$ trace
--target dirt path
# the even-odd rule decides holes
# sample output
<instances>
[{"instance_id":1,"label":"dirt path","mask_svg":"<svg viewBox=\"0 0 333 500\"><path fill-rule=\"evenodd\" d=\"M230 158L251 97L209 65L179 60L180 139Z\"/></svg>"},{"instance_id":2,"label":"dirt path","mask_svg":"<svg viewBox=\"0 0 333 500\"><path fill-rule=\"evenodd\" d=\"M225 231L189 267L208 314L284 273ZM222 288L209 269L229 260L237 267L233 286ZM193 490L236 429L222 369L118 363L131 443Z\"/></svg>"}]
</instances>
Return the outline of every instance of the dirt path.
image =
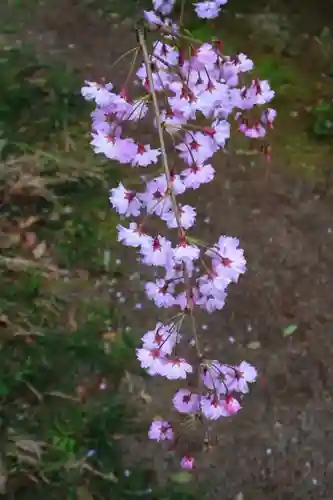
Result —
<instances>
[{"instance_id":1,"label":"dirt path","mask_svg":"<svg viewBox=\"0 0 333 500\"><path fill-rule=\"evenodd\" d=\"M219 428L219 445L199 459L201 480L208 481L215 491L210 498L256 500L331 499L333 495L333 461L331 449L333 436L332 403L333 371L332 365L333 343L332 337L333 213L332 199L315 194L314 185L280 167L282 160L278 154L267 172L261 161L251 166L249 157L236 156L227 163L219 160L217 181L210 186L200 190L200 199L196 201L201 218L197 229L201 238L212 242L221 233L239 236L245 249L250 269L238 286L232 287L225 310L201 321L208 328L201 333L213 357L231 361L246 359L258 366L262 376L238 417L229 422L223 422ZM75 67L85 78L106 76L119 83L126 68L108 73L109 64L136 42L127 25L114 18L111 23L91 13L78 2L58 1L39 11L32 24L25 26L25 36L45 54L52 53ZM129 325L138 330L151 327L158 312L146 304L141 311L134 305L143 302L138 279L128 279L137 270L134 253L129 259L125 258L127 276L117 285L127 295L126 310ZM173 388L166 383L151 379L146 388L156 402L143 408L148 420L153 412L168 410ZM155 447L145 447L146 453L163 471L165 466ZM282 331L288 324L297 324L298 328L291 338L283 338ZM132 456L134 461L140 447L133 443ZM233 345L227 339L231 336L237 340Z\"/></svg>"}]
</instances>

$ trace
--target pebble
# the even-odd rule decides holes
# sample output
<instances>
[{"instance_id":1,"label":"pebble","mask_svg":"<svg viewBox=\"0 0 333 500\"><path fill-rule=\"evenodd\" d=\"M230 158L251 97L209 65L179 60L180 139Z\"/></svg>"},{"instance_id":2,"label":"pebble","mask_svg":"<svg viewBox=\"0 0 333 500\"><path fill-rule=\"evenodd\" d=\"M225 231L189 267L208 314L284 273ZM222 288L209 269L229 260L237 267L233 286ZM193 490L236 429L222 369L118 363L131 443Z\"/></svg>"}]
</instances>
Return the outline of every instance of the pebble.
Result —
<instances>
[{"instance_id":1,"label":"pebble","mask_svg":"<svg viewBox=\"0 0 333 500\"><path fill-rule=\"evenodd\" d=\"M240 492L235 496L234 500L244 500L244 498L245 498L243 493L241 492Z\"/></svg>"},{"instance_id":2,"label":"pebble","mask_svg":"<svg viewBox=\"0 0 333 500\"><path fill-rule=\"evenodd\" d=\"M254 350L258 349L262 346L261 345L259 341L251 341L253 342L249 342L247 345L248 348Z\"/></svg>"}]
</instances>

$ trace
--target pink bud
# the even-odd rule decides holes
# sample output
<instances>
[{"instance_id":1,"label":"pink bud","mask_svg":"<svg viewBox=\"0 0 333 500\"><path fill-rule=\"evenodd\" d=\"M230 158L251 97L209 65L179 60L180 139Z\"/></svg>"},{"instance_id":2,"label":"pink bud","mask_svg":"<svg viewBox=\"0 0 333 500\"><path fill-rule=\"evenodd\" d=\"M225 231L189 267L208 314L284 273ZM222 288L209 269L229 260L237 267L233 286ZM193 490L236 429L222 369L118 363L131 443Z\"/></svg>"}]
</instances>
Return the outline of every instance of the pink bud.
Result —
<instances>
[{"instance_id":1,"label":"pink bud","mask_svg":"<svg viewBox=\"0 0 333 500\"><path fill-rule=\"evenodd\" d=\"M193 469L195 465L195 461L194 457L190 456L185 456L181 458L180 464L183 469L189 470Z\"/></svg>"}]
</instances>

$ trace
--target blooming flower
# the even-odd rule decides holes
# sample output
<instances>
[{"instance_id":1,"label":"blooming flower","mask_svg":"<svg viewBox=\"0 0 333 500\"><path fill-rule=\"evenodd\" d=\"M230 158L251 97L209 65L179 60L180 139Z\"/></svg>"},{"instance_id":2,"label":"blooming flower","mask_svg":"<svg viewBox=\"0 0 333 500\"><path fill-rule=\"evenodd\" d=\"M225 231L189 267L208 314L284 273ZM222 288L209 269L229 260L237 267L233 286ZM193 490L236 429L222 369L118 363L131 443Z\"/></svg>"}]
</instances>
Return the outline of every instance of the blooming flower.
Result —
<instances>
[{"instance_id":1,"label":"blooming flower","mask_svg":"<svg viewBox=\"0 0 333 500\"><path fill-rule=\"evenodd\" d=\"M196 245L191 245L184 240L180 242L178 246L173 250L173 256L176 262L177 261L182 261L186 262L188 260L193 261L199 258L200 250Z\"/></svg>"},{"instance_id":2,"label":"blooming flower","mask_svg":"<svg viewBox=\"0 0 333 500\"><path fill-rule=\"evenodd\" d=\"M129 228L126 228L119 224L117 225L118 233L118 241L123 243L124 245L134 247L144 246L148 246L152 243L152 238L143 232L140 226L133 222L129 224Z\"/></svg>"},{"instance_id":3,"label":"blooming flower","mask_svg":"<svg viewBox=\"0 0 333 500\"><path fill-rule=\"evenodd\" d=\"M185 389L179 389L176 393L173 398L173 404L177 411L181 413L194 413L199 411L200 403L200 396L197 394Z\"/></svg>"},{"instance_id":4,"label":"blooming flower","mask_svg":"<svg viewBox=\"0 0 333 500\"><path fill-rule=\"evenodd\" d=\"M216 360L204 360L198 355L196 366L179 356L180 326L188 313L199 308L209 313L224 308L229 284L238 282L239 276L246 271L246 261L238 239L223 235L211 246L195 245L186 232L196 223L196 207L179 202L177 197L189 189L197 189L215 178L215 170L209 162L216 152L224 148L230 137L232 120L236 121L240 132L251 139L264 137L273 124L277 112L272 108L262 107L273 99L274 93L268 82L254 79L247 85L241 75L252 70L253 62L243 53L227 57L223 52L221 41L199 44L194 48L177 42L179 27L166 17L172 10L176 0L153 0L154 11L145 11L144 16L149 25L165 27L161 40L154 41L148 61L144 50L144 60L135 73L134 81L138 98L133 98L131 85L126 85L118 92L109 84L86 81L81 91L85 99L95 102L96 107L92 114L91 146L95 152L124 165L145 169L150 173L139 176L144 186L139 192L127 188L121 183L110 190L110 205L123 217L142 217L141 222L117 225L119 243L139 249L138 261L158 269L154 270L155 277L144 284L145 292L158 308L175 308L176 314L169 323L156 322L155 327L143 334L141 347L136 350L137 361L151 376L162 376L170 380L182 379L199 370L200 384L206 388L206 394L199 394L188 388L178 389L172 400L174 408L181 413L197 413L211 420L232 416L241 409L236 393L246 394L258 375L256 369L245 361L233 367ZM160 118L164 131L169 133L176 149L178 160L172 157L168 169L161 157L162 148L140 143L125 134L134 126L140 132L140 121L148 118L152 109L152 97L160 102L160 117L152 116L152 123L158 128ZM210 19L216 17L227 0L203 0L193 4L199 18ZM174 432L169 422L156 418L149 427L148 438L159 441L174 439ZM152 236L146 232L150 224L145 220L157 217L165 223L168 228L177 230L178 240L159 235ZM192 469L195 463L193 456L182 456L181 468ZM165 169L154 176L146 167L160 164ZM270 154L267 145L261 147L267 158ZM260 105L259 113L252 115L251 110ZM126 299L118 292L120 302Z\"/></svg>"},{"instance_id":5,"label":"blooming flower","mask_svg":"<svg viewBox=\"0 0 333 500\"><path fill-rule=\"evenodd\" d=\"M178 206L179 212L180 212L179 216L181 228L188 229L194 225L196 216L196 209L188 205L184 205L182 206ZM169 228L178 228L178 222L177 218L172 209L162 214L161 219L164 220Z\"/></svg>"},{"instance_id":6,"label":"blooming flower","mask_svg":"<svg viewBox=\"0 0 333 500\"><path fill-rule=\"evenodd\" d=\"M162 352L159 348L151 349L141 348L136 350L137 358L140 363L142 368L146 369L150 375L164 375L166 360L163 356Z\"/></svg>"},{"instance_id":7,"label":"blooming flower","mask_svg":"<svg viewBox=\"0 0 333 500\"><path fill-rule=\"evenodd\" d=\"M202 184L208 183L212 181L215 175L215 171L211 164L206 164L199 165L193 164L190 168L186 169L182 172L184 185L188 188L197 189Z\"/></svg>"},{"instance_id":8,"label":"blooming flower","mask_svg":"<svg viewBox=\"0 0 333 500\"><path fill-rule=\"evenodd\" d=\"M170 14L174 6L175 0L153 0L154 9L157 11L161 12L161 14L165 15Z\"/></svg>"},{"instance_id":9,"label":"blooming flower","mask_svg":"<svg viewBox=\"0 0 333 500\"><path fill-rule=\"evenodd\" d=\"M180 464L183 469L189 470L193 469L195 465L195 461L194 457L190 456L185 456L181 458Z\"/></svg>"},{"instance_id":10,"label":"blooming flower","mask_svg":"<svg viewBox=\"0 0 333 500\"><path fill-rule=\"evenodd\" d=\"M145 288L148 298L154 301L157 307L162 307L166 308L171 307L175 304L175 299L172 293L174 292L174 288L173 284L166 281L162 279L160 279L155 282L148 282L145 284Z\"/></svg>"},{"instance_id":11,"label":"blooming flower","mask_svg":"<svg viewBox=\"0 0 333 500\"><path fill-rule=\"evenodd\" d=\"M109 200L112 205L118 213L127 216L139 216L141 208L141 203L137 197L135 192L126 189L120 182L117 188L112 188L110 192Z\"/></svg>"},{"instance_id":12,"label":"blooming flower","mask_svg":"<svg viewBox=\"0 0 333 500\"><path fill-rule=\"evenodd\" d=\"M158 441L173 440L174 434L170 423L164 420L155 419L151 424L151 425L148 432L149 439Z\"/></svg>"},{"instance_id":13,"label":"blooming flower","mask_svg":"<svg viewBox=\"0 0 333 500\"><path fill-rule=\"evenodd\" d=\"M186 362L183 358L176 357L168 359L164 368L163 375L167 378L171 380L182 379L186 379L188 373L192 373L193 369L191 365Z\"/></svg>"},{"instance_id":14,"label":"blooming flower","mask_svg":"<svg viewBox=\"0 0 333 500\"><path fill-rule=\"evenodd\" d=\"M218 16L220 12L220 8L218 4L214 1L206 0L207 1L199 2L195 3L195 11L197 15L199 18L208 19L212 19L218 17Z\"/></svg>"},{"instance_id":15,"label":"blooming flower","mask_svg":"<svg viewBox=\"0 0 333 500\"><path fill-rule=\"evenodd\" d=\"M150 145L143 145L139 144L138 147L137 152L132 161L132 165L137 166L143 166L145 167L151 164L156 164L161 153L160 150L156 149L151 149Z\"/></svg>"},{"instance_id":16,"label":"blooming flower","mask_svg":"<svg viewBox=\"0 0 333 500\"><path fill-rule=\"evenodd\" d=\"M246 270L246 263L243 250L239 248L239 240L236 238L221 236L219 239L217 244L206 252L207 255L212 258L213 267L216 273L223 275L228 279L232 281L237 282L240 274L243 274Z\"/></svg>"},{"instance_id":17,"label":"blooming flower","mask_svg":"<svg viewBox=\"0 0 333 500\"><path fill-rule=\"evenodd\" d=\"M143 13L145 18L149 24L158 26L163 24L163 23L160 17L153 11L148 11L144 10Z\"/></svg>"},{"instance_id":18,"label":"blooming flower","mask_svg":"<svg viewBox=\"0 0 333 500\"><path fill-rule=\"evenodd\" d=\"M232 368L234 369L229 370L227 378L227 383L230 391L235 391L240 392L245 394L249 392L248 383L254 383L257 377L257 370L251 365L244 361L239 365Z\"/></svg>"},{"instance_id":19,"label":"blooming flower","mask_svg":"<svg viewBox=\"0 0 333 500\"><path fill-rule=\"evenodd\" d=\"M148 265L155 266L165 266L172 257L172 251L171 242L164 237L158 235L154 238L148 242L148 244L141 248L142 262Z\"/></svg>"},{"instance_id":20,"label":"blooming flower","mask_svg":"<svg viewBox=\"0 0 333 500\"><path fill-rule=\"evenodd\" d=\"M164 355L170 355L174 348L178 340L178 332L177 330L158 322L154 329L145 333L142 338L143 348L150 350L158 349L159 353L163 356Z\"/></svg>"},{"instance_id":21,"label":"blooming flower","mask_svg":"<svg viewBox=\"0 0 333 500\"><path fill-rule=\"evenodd\" d=\"M228 376L232 370L228 367L222 364L217 361L212 361L209 363L205 363L201 368L201 377L205 386L209 389L214 391L219 394L224 394L230 389L226 382Z\"/></svg>"},{"instance_id":22,"label":"blooming flower","mask_svg":"<svg viewBox=\"0 0 333 500\"><path fill-rule=\"evenodd\" d=\"M238 412L241 408L240 404L236 399L229 395L225 396L220 396L216 394L209 395L201 399L201 408L202 412L208 419L212 420L216 420L222 417L226 417L231 416Z\"/></svg>"},{"instance_id":23,"label":"blooming flower","mask_svg":"<svg viewBox=\"0 0 333 500\"><path fill-rule=\"evenodd\" d=\"M89 101L95 101L97 105L102 106L106 106L112 103L112 95L111 91L114 86L110 83L105 84L101 83L99 84L95 82L89 81L85 81L86 85L81 88L81 93L84 98Z\"/></svg>"}]
</instances>

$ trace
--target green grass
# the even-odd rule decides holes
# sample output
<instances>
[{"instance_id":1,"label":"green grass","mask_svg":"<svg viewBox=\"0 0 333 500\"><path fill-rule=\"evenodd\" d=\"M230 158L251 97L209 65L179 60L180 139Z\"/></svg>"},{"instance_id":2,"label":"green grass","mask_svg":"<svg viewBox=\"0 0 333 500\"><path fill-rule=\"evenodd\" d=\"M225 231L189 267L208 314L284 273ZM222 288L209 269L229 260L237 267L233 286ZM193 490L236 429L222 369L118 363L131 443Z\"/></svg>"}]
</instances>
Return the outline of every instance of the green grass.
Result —
<instances>
[{"instance_id":1,"label":"green grass","mask_svg":"<svg viewBox=\"0 0 333 500\"><path fill-rule=\"evenodd\" d=\"M89 150L87 137L89 110L77 94L79 83L69 71L49 61L41 63L32 52L9 49L0 54L0 87L1 91L0 122L3 140L0 188L3 202L0 223L4 229L0 265L0 325L1 329L0 352L0 495L20 500L69 499L87 500L144 498L148 500L194 500L188 486L171 483L165 488L160 488L149 463L145 463L126 474L127 465L122 456L121 441L123 436L139 435L146 440L146 430L138 425L134 407L119 387L126 371L137 373L135 355L136 333L129 335L123 329L124 321L110 305L106 282L121 273L114 261L117 217L108 208L107 188L117 181L117 170L93 156ZM35 240L32 247L23 245L28 234ZM33 249L42 243L45 247L37 254L33 255ZM105 253L111 255L110 262L105 266ZM15 231L20 226L21 235L17 238ZM96 286L105 280L106 286Z\"/></svg>"},{"instance_id":2,"label":"green grass","mask_svg":"<svg viewBox=\"0 0 333 500\"><path fill-rule=\"evenodd\" d=\"M19 145L32 146L54 141L56 135L78 125L88 111L87 107L79 94L79 82L65 67L38 60L31 49L9 46L0 52L0 128L2 137L6 142L2 152L3 157L19 151Z\"/></svg>"}]
</instances>

